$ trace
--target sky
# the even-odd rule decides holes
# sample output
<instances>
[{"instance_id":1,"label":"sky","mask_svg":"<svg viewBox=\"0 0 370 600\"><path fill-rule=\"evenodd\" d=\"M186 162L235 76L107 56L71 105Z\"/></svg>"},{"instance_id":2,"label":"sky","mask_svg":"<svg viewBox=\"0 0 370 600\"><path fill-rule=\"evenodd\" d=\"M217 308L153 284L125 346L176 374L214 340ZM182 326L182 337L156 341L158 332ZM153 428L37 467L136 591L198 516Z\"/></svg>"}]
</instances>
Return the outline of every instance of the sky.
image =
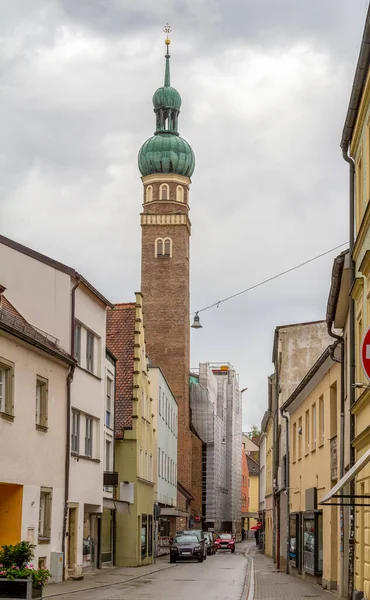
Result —
<instances>
[{"instance_id":1,"label":"sky","mask_svg":"<svg viewBox=\"0 0 370 600\"><path fill-rule=\"evenodd\" d=\"M163 81L165 45L164 23L171 23L171 82L183 98L178 130L195 151L196 165L191 187L191 305L194 312L285 270L348 240L348 165L343 161L339 146L361 42L368 2L363 0L164 0L157 3L150 0L0 0L0 233L74 267L113 302L132 301L140 286L140 222L142 187L137 165L137 154L143 142L154 133L155 123L151 97ZM243 395L243 430L260 423L267 405L267 377L273 370L271 359L274 329L278 325L324 319L333 260L339 250L303 268L200 314L203 330L191 330L191 367L201 362L230 362L240 374L240 388L249 388Z\"/></svg>"}]
</instances>

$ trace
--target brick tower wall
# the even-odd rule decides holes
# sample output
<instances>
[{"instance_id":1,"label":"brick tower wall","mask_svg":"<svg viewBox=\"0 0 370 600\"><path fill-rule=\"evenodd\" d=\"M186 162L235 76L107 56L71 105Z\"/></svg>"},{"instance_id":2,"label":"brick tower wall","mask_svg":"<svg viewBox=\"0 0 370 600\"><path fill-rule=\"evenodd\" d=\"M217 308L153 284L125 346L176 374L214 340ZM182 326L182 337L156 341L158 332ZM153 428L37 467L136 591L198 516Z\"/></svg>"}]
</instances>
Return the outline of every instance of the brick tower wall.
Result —
<instances>
[{"instance_id":1,"label":"brick tower wall","mask_svg":"<svg viewBox=\"0 0 370 600\"><path fill-rule=\"evenodd\" d=\"M147 352L153 365L161 367L178 402L178 480L187 490L192 491L192 435L190 431L189 381L190 363L190 335L189 312L190 308L189 287L189 230L187 224L143 224L142 229L142 255L141 288L143 298L145 333ZM170 183L170 201L157 201L159 185L153 185L153 202L144 203L144 214L161 215L187 213L188 207L187 203L180 204L172 200L178 183ZM155 248L156 238L172 238L172 257L155 257Z\"/></svg>"}]
</instances>

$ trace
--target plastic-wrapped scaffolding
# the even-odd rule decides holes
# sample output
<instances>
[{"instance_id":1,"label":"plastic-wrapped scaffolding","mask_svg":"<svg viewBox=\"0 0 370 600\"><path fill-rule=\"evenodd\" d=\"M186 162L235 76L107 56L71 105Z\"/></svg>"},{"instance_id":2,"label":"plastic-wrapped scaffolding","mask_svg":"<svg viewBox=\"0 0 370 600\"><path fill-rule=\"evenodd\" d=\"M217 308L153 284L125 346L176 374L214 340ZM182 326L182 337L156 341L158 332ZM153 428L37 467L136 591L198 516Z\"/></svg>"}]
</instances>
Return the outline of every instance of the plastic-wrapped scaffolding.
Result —
<instances>
[{"instance_id":1,"label":"plastic-wrapped scaffolding","mask_svg":"<svg viewBox=\"0 0 370 600\"><path fill-rule=\"evenodd\" d=\"M217 530L229 530L236 531L240 529L241 515L241 502L240 498L241 480L241 430L242 426L241 415L241 397L238 387L238 378L233 368L229 365L217 365L201 362L199 370L199 383L191 383L190 396L192 419L192 424L195 430L205 445L203 472L203 489L205 520L208 526L212 526Z\"/></svg>"}]
</instances>

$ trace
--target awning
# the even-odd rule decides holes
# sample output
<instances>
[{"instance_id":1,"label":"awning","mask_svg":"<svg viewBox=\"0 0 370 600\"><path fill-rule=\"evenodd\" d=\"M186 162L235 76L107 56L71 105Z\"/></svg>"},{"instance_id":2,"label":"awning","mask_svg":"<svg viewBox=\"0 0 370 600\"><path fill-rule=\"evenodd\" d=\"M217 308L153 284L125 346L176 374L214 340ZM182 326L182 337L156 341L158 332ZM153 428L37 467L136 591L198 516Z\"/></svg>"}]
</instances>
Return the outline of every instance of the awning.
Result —
<instances>
[{"instance_id":1,"label":"awning","mask_svg":"<svg viewBox=\"0 0 370 600\"><path fill-rule=\"evenodd\" d=\"M321 505L357 506L370 506L370 504L364 503L349 502L345 503L343 501L335 502L328 502L333 499L356 499L361 498L370 500L370 495L344 495L339 493L346 485L346 484L351 482L356 476L370 461L370 447L365 453L341 479L337 483L331 490L319 503Z\"/></svg>"},{"instance_id":2,"label":"awning","mask_svg":"<svg viewBox=\"0 0 370 600\"><path fill-rule=\"evenodd\" d=\"M174 506L173 508L169 507L161 507L161 510L160 517L183 517L188 518L191 516L190 513L176 508Z\"/></svg>"},{"instance_id":3,"label":"awning","mask_svg":"<svg viewBox=\"0 0 370 600\"><path fill-rule=\"evenodd\" d=\"M123 514L130 514L129 505L129 503L123 501L110 499L111 498L103 498L103 508L111 510L116 510L118 513Z\"/></svg>"}]
</instances>

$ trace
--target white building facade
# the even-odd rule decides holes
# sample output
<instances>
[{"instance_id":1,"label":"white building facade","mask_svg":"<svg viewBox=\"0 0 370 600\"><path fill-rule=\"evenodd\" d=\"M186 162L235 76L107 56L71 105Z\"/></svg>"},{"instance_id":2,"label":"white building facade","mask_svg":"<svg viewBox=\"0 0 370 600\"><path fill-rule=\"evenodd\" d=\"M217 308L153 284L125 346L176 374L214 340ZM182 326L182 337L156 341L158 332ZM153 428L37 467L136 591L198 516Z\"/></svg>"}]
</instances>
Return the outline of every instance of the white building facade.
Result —
<instances>
[{"instance_id":1,"label":"white building facade","mask_svg":"<svg viewBox=\"0 0 370 600\"><path fill-rule=\"evenodd\" d=\"M180 516L176 508L177 502L177 457L178 435L178 408L176 400L160 367L150 367L149 373L153 406L153 414L157 415L156 440L156 447L154 467L157 474L155 492L155 499L161 508L161 514L158 525L158 533L160 537L169 537L171 528L171 519L175 523L176 516Z\"/></svg>"},{"instance_id":2,"label":"white building facade","mask_svg":"<svg viewBox=\"0 0 370 600\"><path fill-rule=\"evenodd\" d=\"M105 397L106 308L111 305L91 284L73 269L67 266L4 237L0 235L0 283L7 288L7 298L16 307L29 323L55 337L63 351L75 358L75 367L71 381L65 420L60 421L59 435L65 439L66 433L69 439L69 448L63 452L64 469L67 485L66 491L68 502L63 504L63 529L60 535L65 576L81 574L83 567L97 567L98 528L97 521L103 510L103 497Z\"/></svg>"},{"instance_id":3,"label":"white building facade","mask_svg":"<svg viewBox=\"0 0 370 600\"><path fill-rule=\"evenodd\" d=\"M114 543L115 513L116 507L113 480L115 483L114 445L115 401L116 357L107 348L105 362L105 386L106 390L105 397L104 440L104 488L101 543L101 560L103 564L114 564Z\"/></svg>"},{"instance_id":4,"label":"white building facade","mask_svg":"<svg viewBox=\"0 0 370 600\"><path fill-rule=\"evenodd\" d=\"M69 374L73 368L73 360L64 353L52 337L40 332L26 322L20 313L7 301L6 290L0 295L0 545L17 543L22 539L36 545L34 562L36 566L47 566L52 572L52 581L58 581L57 566L60 562L65 504L65 479L67 387ZM61 568L58 575L62 576Z\"/></svg>"}]
</instances>

